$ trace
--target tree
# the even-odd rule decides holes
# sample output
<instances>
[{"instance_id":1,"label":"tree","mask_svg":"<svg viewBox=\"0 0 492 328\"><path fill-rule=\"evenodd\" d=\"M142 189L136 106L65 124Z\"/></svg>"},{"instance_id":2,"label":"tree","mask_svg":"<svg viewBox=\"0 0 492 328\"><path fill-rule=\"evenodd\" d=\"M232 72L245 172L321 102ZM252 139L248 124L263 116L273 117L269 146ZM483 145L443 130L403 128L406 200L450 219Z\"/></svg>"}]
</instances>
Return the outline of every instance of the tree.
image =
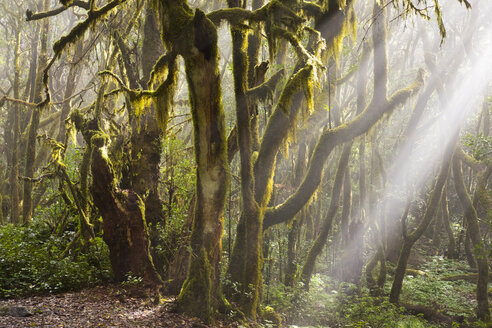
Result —
<instances>
[{"instance_id":1,"label":"tree","mask_svg":"<svg viewBox=\"0 0 492 328\"><path fill-rule=\"evenodd\" d=\"M37 201L29 189L43 178L35 171L45 163L60 180L60 191L68 207L76 208L81 220L78 234L88 241L101 230L108 245L116 281L122 281L129 273L140 275L148 286L158 288L163 284L158 273L169 271L159 243L172 220L173 197L165 204L160 171L163 145L177 107L189 110L193 126L183 139L186 146L192 130L196 172L196 187L190 212L189 227L188 270L177 300L177 309L212 323L219 312L235 309L254 322L262 313L264 250L270 247L263 237L273 231L286 240L288 261L285 276L278 279L293 287L300 279L308 289L317 262L331 237L331 248L337 248L337 239L342 243L341 277L357 284L362 273L362 248L365 234L370 231L374 237L366 272L369 284L374 281L373 270L379 262L378 285L384 285L388 249L398 250L399 241L402 245L390 300L398 303L410 251L431 224L437 209L441 208L451 250L454 237L449 220L446 198L454 197L446 186L452 156L460 137L452 130L434 182L423 215L414 215L415 197L423 187L408 181L401 214L396 216L390 188L400 181L392 177L393 166L387 164L408 150L410 140L421 131L426 109L434 103L434 90L445 108L449 78L428 53L423 56L416 49L420 39L425 48L436 52L446 32L438 0L432 2L434 14L407 0L378 3L369 9L353 0L293 1L227 1L227 8L218 2L196 4L186 1L64 1L52 10L46 0L42 9L25 12L28 20L44 19L36 81L27 82L32 99L22 102L18 83L12 83L14 98L3 97L13 107L5 140L16 146L8 156L11 200L17 206L18 149L22 149L22 133L29 130L25 151L24 218L29 219ZM388 4L394 4L391 15L406 15L411 12L437 19L440 34L432 44L425 35L407 44L388 35ZM466 212L470 249L481 242L474 223L478 217L469 208L489 210L485 170L477 180L472 207L469 195L475 181L470 171L464 178L465 193L456 190ZM75 10L84 15L80 22L72 21L68 33L53 44L53 58L48 60L47 34L49 17ZM69 176L63 162L65 153L70 147L69 135L73 128L82 134L84 149L77 176ZM227 191L237 193L239 202L228 201L230 241L235 235L234 244L226 262L221 258ZM53 148L50 158L45 150L33 151L38 133L51 108L60 109L42 140ZM357 22L356 11L370 15L370 39L363 34L360 50L354 46ZM405 126L397 141L380 140L390 125L383 118L396 115ZM228 24L232 60L230 76L226 57L220 60L222 24ZM90 56L99 57L98 67L67 65L55 70L56 65L70 59L69 48L73 48L75 62ZM70 99L76 96L77 80L90 86L89 100L80 100L80 110L72 110ZM394 62L404 57L389 50L394 44L405 49L409 64L395 69ZM29 129L18 108L31 108ZM371 170L366 169L366 144L371 146ZM484 295L480 293L480 317L486 318ZM425 83L420 67L427 67L432 83ZM489 131L487 111L483 111L483 131ZM454 60L448 65L458 71L462 61ZM13 53L17 75L20 51ZM285 167L296 168L296 174L284 174ZM102 215L102 230L97 225L97 216ZM457 149L455 157L468 164ZM229 119L228 108L234 108L234 118ZM460 181L458 167L452 177ZM299 273L294 263L304 263ZM297 254L298 245L309 245ZM417 94L415 105L407 101ZM319 214L308 215L314 206ZM480 272L481 287L486 280ZM269 61L261 57L268 51ZM401 223L401 233L394 233ZM16 219L16 207L11 212Z\"/></svg>"}]
</instances>

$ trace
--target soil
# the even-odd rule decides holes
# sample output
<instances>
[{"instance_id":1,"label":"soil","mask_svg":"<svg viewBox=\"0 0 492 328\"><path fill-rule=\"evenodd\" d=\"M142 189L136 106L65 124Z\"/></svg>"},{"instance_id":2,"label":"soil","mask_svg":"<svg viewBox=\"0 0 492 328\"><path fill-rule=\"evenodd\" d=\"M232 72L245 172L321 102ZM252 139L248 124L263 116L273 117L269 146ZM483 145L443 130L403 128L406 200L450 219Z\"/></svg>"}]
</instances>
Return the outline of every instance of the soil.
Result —
<instances>
[{"instance_id":1,"label":"soil","mask_svg":"<svg viewBox=\"0 0 492 328\"><path fill-rule=\"evenodd\" d=\"M87 328L92 327L171 327L195 328L202 327L237 327L237 323L217 322L212 325L206 325L197 318L191 318L174 312L174 298L168 298L164 297L160 304L153 304L149 297L144 297L130 288L125 288L119 285L96 287L76 292L52 295L36 296L17 299L0 300L0 309L3 309L3 313L0 317L0 328L51 327ZM25 317L15 316L12 310L18 310L24 308L31 314Z\"/></svg>"}]
</instances>

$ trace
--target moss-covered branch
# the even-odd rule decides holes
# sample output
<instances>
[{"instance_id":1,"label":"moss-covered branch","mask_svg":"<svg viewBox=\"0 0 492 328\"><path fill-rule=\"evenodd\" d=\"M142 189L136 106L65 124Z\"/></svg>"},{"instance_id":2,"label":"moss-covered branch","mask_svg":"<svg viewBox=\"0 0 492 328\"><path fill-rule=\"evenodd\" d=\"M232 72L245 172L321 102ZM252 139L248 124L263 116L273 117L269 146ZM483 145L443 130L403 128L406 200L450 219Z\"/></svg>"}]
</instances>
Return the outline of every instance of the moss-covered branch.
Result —
<instances>
[{"instance_id":1,"label":"moss-covered branch","mask_svg":"<svg viewBox=\"0 0 492 328\"><path fill-rule=\"evenodd\" d=\"M49 17L55 16L59 14L69 8L74 6L89 10L89 3L82 1L78 0L74 0L67 4L51 10L37 13L33 13L30 9L26 10L26 21L30 21L42 19Z\"/></svg>"},{"instance_id":2,"label":"moss-covered branch","mask_svg":"<svg viewBox=\"0 0 492 328\"><path fill-rule=\"evenodd\" d=\"M317 189L321 181L324 162L335 147L367 132L376 123L380 120L383 115L392 113L398 106L404 103L408 98L419 90L422 82L419 80L408 87L398 91L388 99L387 103L383 105L370 104L364 111L350 122L331 130L325 130L319 140L310 160L310 165L303 182L296 191L283 203L273 208L268 209L265 214L264 229L276 224L282 223L292 219L309 200Z\"/></svg>"},{"instance_id":3,"label":"moss-covered branch","mask_svg":"<svg viewBox=\"0 0 492 328\"><path fill-rule=\"evenodd\" d=\"M288 135L290 127L295 124L296 119L300 109L300 100L302 99L297 99L299 103L292 104L292 100L297 93L302 92L303 87L309 80L314 69L312 65L307 65L291 76L284 87L277 103L274 111L267 124L254 169L255 173L255 196L257 201L261 204L267 204L270 192L265 192L272 187L272 180L273 176L271 169L273 168L277 152L283 142Z\"/></svg>"},{"instance_id":4,"label":"moss-covered branch","mask_svg":"<svg viewBox=\"0 0 492 328\"><path fill-rule=\"evenodd\" d=\"M10 102L16 104L20 104L32 108L37 106L35 105L37 104L33 103L19 99L8 97L4 95L4 96L0 98L0 107L4 105L5 102Z\"/></svg>"},{"instance_id":5,"label":"moss-covered branch","mask_svg":"<svg viewBox=\"0 0 492 328\"><path fill-rule=\"evenodd\" d=\"M267 100L273 93L280 80L284 75L285 72L283 68L272 75L270 79L261 84L246 91L246 96L256 99L261 102Z\"/></svg>"},{"instance_id":6,"label":"moss-covered branch","mask_svg":"<svg viewBox=\"0 0 492 328\"><path fill-rule=\"evenodd\" d=\"M478 172L484 169L484 167L483 163L482 163L466 153L461 147L457 147L455 154L461 161L476 172Z\"/></svg>"},{"instance_id":7,"label":"moss-covered branch","mask_svg":"<svg viewBox=\"0 0 492 328\"><path fill-rule=\"evenodd\" d=\"M51 100L51 97L48 85L49 71L54 62L58 59L69 44L73 44L82 37L89 28L107 15L110 11L127 0L114 0L99 9L89 11L87 19L79 23L66 35L62 37L57 41L53 45L54 56L48 63L44 69L43 74L43 81L45 96L44 100L43 100L37 104L37 108L43 108L48 105Z\"/></svg>"},{"instance_id":8,"label":"moss-covered branch","mask_svg":"<svg viewBox=\"0 0 492 328\"><path fill-rule=\"evenodd\" d=\"M316 63L319 67L324 67L320 60L314 56L310 54L293 33L282 28L276 27L271 28L271 33L277 38L281 38L287 41L291 44L297 55L298 59L302 60L306 62Z\"/></svg>"},{"instance_id":9,"label":"moss-covered branch","mask_svg":"<svg viewBox=\"0 0 492 328\"><path fill-rule=\"evenodd\" d=\"M127 0L114 0L99 9L95 10L89 12L87 19L79 23L66 35L62 37L57 41L53 44L53 50L55 54L55 57L59 57L64 49L70 44L74 43L83 36L86 31L94 24L107 15L110 11Z\"/></svg>"},{"instance_id":10,"label":"moss-covered branch","mask_svg":"<svg viewBox=\"0 0 492 328\"><path fill-rule=\"evenodd\" d=\"M248 10L238 7L220 9L207 14L207 18L211 20L217 26L223 21L228 21L232 25L238 25L243 24L244 21L256 22L265 21L275 13L277 15L289 18L299 22L304 20L280 1L274 0L267 3L267 4L256 10Z\"/></svg>"}]
</instances>

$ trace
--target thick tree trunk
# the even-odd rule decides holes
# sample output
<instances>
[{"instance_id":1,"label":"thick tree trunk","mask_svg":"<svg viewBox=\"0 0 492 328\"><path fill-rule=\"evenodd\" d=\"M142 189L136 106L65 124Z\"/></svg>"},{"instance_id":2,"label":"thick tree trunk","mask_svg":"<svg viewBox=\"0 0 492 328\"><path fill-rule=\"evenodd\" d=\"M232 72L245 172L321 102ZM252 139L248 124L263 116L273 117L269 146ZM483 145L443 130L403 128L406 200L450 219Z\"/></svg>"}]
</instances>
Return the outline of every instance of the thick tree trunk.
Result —
<instances>
[{"instance_id":1,"label":"thick tree trunk","mask_svg":"<svg viewBox=\"0 0 492 328\"><path fill-rule=\"evenodd\" d=\"M240 154L241 196L243 210L240 219L243 233L237 235L234 250L231 259L237 258L237 252L240 248L236 243L243 242L241 256L244 260L230 263L229 272L232 281L239 283L239 294L233 295L233 299L238 300L242 309L247 316L254 320L256 316L256 311L258 304L262 279L261 275L262 255L261 248L262 242L260 210L254 198L254 183L252 164L252 135L250 107L246 98L248 63L246 53L246 34L244 30L231 25L233 66L234 90L236 105L236 119L238 131L238 142ZM228 1L229 7L244 7L243 1Z\"/></svg>"},{"instance_id":2,"label":"thick tree trunk","mask_svg":"<svg viewBox=\"0 0 492 328\"><path fill-rule=\"evenodd\" d=\"M159 0L162 31L161 36L169 51L177 51L184 59L194 130L195 157L197 168L196 203L191 238L191 253L188 274L177 300L178 311L197 316L207 322L211 322L216 311L224 302L219 281L220 275L219 265L222 251L221 240L223 229L223 211L225 203L228 179L227 145L218 66L217 33L215 25L198 9L194 13L185 1Z\"/></svg>"},{"instance_id":3,"label":"thick tree trunk","mask_svg":"<svg viewBox=\"0 0 492 328\"><path fill-rule=\"evenodd\" d=\"M299 242L300 230L303 222L306 216L307 206L294 218L289 229L287 249L287 265L285 275L284 284L287 286L294 287L297 277L297 247ZM305 143L301 143L298 150L295 170L295 175L293 181L293 186L297 187L300 183L306 168L306 156L307 148Z\"/></svg>"},{"instance_id":4,"label":"thick tree trunk","mask_svg":"<svg viewBox=\"0 0 492 328\"><path fill-rule=\"evenodd\" d=\"M142 278L147 287L156 288L161 286L162 282L153 265L149 250L149 244L147 228L144 215L145 209L143 202L137 194L131 190L120 190L116 187L111 165L109 160L103 152L104 140L103 136L97 135L92 137L93 142L92 163L91 169L93 178L91 190L95 204L98 208L103 218L103 238L110 251L110 258L115 280L119 282L123 281L131 274Z\"/></svg>"}]
</instances>

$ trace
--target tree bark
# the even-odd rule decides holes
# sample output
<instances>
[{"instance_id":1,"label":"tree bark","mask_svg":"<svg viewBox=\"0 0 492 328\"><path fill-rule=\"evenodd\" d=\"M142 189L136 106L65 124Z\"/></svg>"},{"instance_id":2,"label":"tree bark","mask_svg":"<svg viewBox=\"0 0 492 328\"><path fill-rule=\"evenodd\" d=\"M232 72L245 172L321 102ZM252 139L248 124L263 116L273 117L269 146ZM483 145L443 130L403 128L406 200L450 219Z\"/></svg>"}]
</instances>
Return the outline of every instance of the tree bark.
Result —
<instances>
[{"instance_id":1,"label":"tree bark","mask_svg":"<svg viewBox=\"0 0 492 328\"><path fill-rule=\"evenodd\" d=\"M329 208L322 225L321 230L310 248L306 259L302 269L301 280L304 284L304 288L308 290L310 282L311 276L314 270L316 259L321 253L325 245L334 220L334 218L339 208L339 201L344 179L348 165L350 154L351 154L352 142L348 142L344 147L340 157L335 179L332 189L330 204Z\"/></svg>"},{"instance_id":2,"label":"tree bark","mask_svg":"<svg viewBox=\"0 0 492 328\"><path fill-rule=\"evenodd\" d=\"M35 171L36 147L36 140L39 123L43 108L43 106L38 106L32 110L29 128L28 138L26 148L26 156L24 176L28 178L33 178ZM43 88L43 80L44 70L47 65L48 60L47 55L49 24L49 20L45 20L42 24L41 32L40 53L38 59L36 79L34 89L34 102L38 103L42 101L42 97L41 93ZM24 183L24 190L22 216L23 222L26 223L30 221L33 215L32 192L33 186L31 181L27 180ZM44 0L43 5L43 9L46 11L49 7L49 0Z\"/></svg>"},{"instance_id":3,"label":"tree bark","mask_svg":"<svg viewBox=\"0 0 492 328\"><path fill-rule=\"evenodd\" d=\"M212 322L217 309L224 303L219 279L220 275L219 265L222 251L221 239L223 230L223 211L225 203L228 179L227 145L218 66L217 31L215 25L197 8L194 13L184 0L175 1L167 0L159 0L162 31L161 36L169 51L175 51L183 57L188 85L194 132L195 159L197 167L196 202L191 237L191 252L188 274L177 300L177 310L196 316L207 322Z\"/></svg>"},{"instance_id":4,"label":"tree bark","mask_svg":"<svg viewBox=\"0 0 492 328\"><path fill-rule=\"evenodd\" d=\"M19 104L12 104L13 117L12 124L12 142L10 146L12 153L11 157L10 186L10 198L11 214L10 221L15 224L20 224L19 202L20 204L19 195L19 163L20 119ZM19 28L16 38L14 60L14 98L19 100L20 90L20 33L21 33ZM1 202L0 206L2 206Z\"/></svg>"},{"instance_id":5,"label":"tree bark","mask_svg":"<svg viewBox=\"0 0 492 328\"><path fill-rule=\"evenodd\" d=\"M457 259L456 244L454 234L450 223L448 203L447 196L447 184L444 188L442 197L441 202L441 208L443 216L443 224L445 229L448 236L447 257L451 259Z\"/></svg>"},{"instance_id":6,"label":"tree bark","mask_svg":"<svg viewBox=\"0 0 492 328\"><path fill-rule=\"evenodd\" d=\"M149 242L147 228L145 220L145 208L143 202L139 196L131 190L120 190L116 187L111 164L103 151L104 137L96 134L92 138L93 145L91 170L93 178L91 190L95 204L98 208L103 218L103 238L110 251L110 258L115 280L119 282L125 281L129 275L135 275L142 278L147 287L158 288L163 284L154 267L149 251Z\"/></svg>"}]
</instances>

